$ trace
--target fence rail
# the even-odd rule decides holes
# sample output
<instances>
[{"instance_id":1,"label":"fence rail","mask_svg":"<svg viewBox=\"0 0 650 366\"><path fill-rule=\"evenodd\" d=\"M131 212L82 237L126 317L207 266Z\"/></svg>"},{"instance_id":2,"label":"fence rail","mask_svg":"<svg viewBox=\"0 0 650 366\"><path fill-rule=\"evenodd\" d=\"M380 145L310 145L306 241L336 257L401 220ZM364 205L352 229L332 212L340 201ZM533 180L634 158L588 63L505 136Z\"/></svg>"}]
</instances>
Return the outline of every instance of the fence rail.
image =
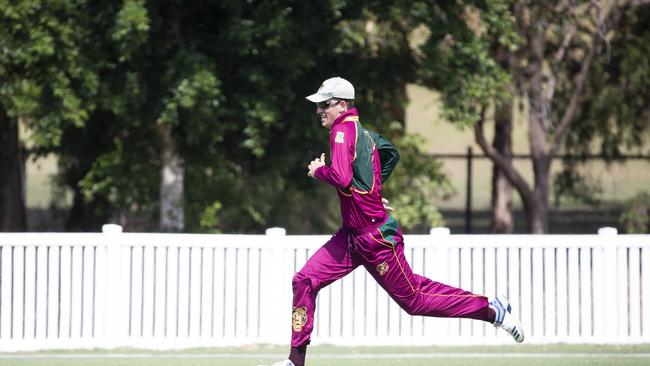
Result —
<instances>
[{"instance_id":1,"label":"fence rail","mask_svg":"<svg viewBox=\"0 0 650 366\"><path fill-rule=\"evenodd\" d=\"M288 236L276 228L265 235L211 235L104 233L90 234L0 234L0 351L98 347L143 347L160 349L264 343L288 344L290 335L291 277L326 240L327 236ZM445 283L487 295L506 293L520 313L530 343L650 343L650 235L595 235L450 235L433 230L431 235L407 235L405 253L415 272ZM351 345L442 344L495 344L512 342L489 325L478 321L411 317L402 311L361 267L318 293L313 342Z\"/></svg>"}]
</instances>

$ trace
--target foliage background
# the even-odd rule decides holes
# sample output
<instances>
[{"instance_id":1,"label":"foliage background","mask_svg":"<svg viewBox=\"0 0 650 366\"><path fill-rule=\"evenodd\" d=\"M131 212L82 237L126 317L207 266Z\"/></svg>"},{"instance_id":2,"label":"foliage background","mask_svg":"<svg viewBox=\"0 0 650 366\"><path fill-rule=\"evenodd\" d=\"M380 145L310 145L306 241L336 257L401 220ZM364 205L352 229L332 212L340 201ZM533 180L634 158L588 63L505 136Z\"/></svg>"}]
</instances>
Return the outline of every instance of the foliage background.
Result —
<instances>
[{"instance_id":1,"label":"foliage background","mask_svg":"<svg viewBox=\"0 0 650 366\"><path fill-rule=\"evenodd\" d=\"M49 2L0 0L0 51L0 108L23 125L22 139L31 159L54 155L59 159L52 208L63 219L65 231L96 231L107 221L122 223L129 230L158 230L161 127L171 129L185 166L185 232L260 232L271 226L284 226L292 233L325 233L339 226L338 203L332 189L305 177L307 161L327 150L327 131L320 127L312 105L304 100L326 78L339 74L354 83L363 124L387 136L401 151L403 159L384 190L404 227L417 232L445 222L436 207L463 187L452 184L441 162L425 155L425 141L406 132L407 85L422 85L441 92L442 115L467 128L475 122L481 104L511 98L505 89L512 80L493 59L491 39L512 50L527 45L515 32L510 11L515 1L363 1L332 0L316 2L278 1L53 1ZM626 16L610 41L610 61L595 66L581 114L587 122L570 133L565 149L576 154L595 153L611 158L624 151L642 151L647 144L648 52L648 7ZM598 205L598 188L581 169L580 161L566 161L566 169L556 180L558 194L588 205Z\"/></svg>"}]
</instances>

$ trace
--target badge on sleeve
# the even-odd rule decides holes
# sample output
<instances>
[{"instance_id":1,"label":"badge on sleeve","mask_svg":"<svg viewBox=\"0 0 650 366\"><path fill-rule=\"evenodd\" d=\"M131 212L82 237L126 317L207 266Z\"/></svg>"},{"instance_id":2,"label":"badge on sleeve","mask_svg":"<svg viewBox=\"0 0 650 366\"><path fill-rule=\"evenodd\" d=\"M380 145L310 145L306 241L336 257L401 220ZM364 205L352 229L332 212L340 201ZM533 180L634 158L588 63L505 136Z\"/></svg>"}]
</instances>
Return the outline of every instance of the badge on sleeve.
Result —
<instances>
[{"instance_id":1,"label":"badge on sleeve","mask_svg":"<svg viewBox=\"0 0 650 366\"><path fill-rule=\"evenodd\" d=\"M340 131L339 130L336 134L335 138L335 142L338 143L344 143L344 132Z\"/></svg>"}]
</instances>

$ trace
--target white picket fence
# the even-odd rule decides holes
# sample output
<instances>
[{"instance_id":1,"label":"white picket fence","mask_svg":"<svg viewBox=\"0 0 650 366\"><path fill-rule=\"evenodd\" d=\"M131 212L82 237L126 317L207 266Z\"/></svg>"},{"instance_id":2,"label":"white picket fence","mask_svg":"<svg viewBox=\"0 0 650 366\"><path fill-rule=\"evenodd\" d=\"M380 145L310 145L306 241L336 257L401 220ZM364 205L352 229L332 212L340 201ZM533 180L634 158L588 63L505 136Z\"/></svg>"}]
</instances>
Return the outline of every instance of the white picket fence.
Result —
<instances>
[{"instance_id":1,"label":"white picket fence","mask_svg":"<svg viewBox=\"0 0 650 366\"><path fill-rule=\"evenodd\" d=\"M0 351L48 349L133 347L158 349L229 346L262 343L289 344L292 276L329 237L284 235L283 229L270 229L266 235L222 235L148 234L109 232L92 234L30 233L0 234ZM406 255L415 272L438 281L483 294L506 293L521 316L529 343L650 343L650 235L620 235L604 229L600 235L453 235L433 230L431 235L405 235ZM362 268L322 290L318 296L313 344L370 345L511 344L512 340L483 321L411 317L399 308Z\"/></svg>"}]
</instances>

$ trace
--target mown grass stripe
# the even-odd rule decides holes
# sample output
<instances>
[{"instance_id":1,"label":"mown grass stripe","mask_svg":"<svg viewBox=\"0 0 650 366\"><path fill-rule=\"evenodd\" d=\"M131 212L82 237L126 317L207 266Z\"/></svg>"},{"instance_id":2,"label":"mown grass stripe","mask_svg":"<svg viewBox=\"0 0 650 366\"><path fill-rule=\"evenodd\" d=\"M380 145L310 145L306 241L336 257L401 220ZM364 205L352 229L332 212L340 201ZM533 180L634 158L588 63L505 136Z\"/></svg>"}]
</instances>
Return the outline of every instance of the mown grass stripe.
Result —
<instances>
[{"instance_id":1,"label":"mown grass stripe","mask_svg":"<svg viewBox=\"0 0 650 366\"><path fill-rule=\"evenodd\" d=\"M309 358L320 359L418 359L490 358L494 359L501 358L534 358L539 359L572 358L580 359L585 358L594 359L617 358L650 358L650 353L627 353L619 352L597 353L541 353L535 352L531 353L521 352L491 353L465 352L447 352L443 353L370 353L348 354L312 354ZM55 354L41 353L31 353L27 354L0 354L0 358L5 360L12 359L239 359L278 358L286 357L285 353L260 354L224 353L211 353L189 354L176 353L172 354L160 353L103 353L99 354L87 353L59 353Z\"/></svg>"}]
</instances>

